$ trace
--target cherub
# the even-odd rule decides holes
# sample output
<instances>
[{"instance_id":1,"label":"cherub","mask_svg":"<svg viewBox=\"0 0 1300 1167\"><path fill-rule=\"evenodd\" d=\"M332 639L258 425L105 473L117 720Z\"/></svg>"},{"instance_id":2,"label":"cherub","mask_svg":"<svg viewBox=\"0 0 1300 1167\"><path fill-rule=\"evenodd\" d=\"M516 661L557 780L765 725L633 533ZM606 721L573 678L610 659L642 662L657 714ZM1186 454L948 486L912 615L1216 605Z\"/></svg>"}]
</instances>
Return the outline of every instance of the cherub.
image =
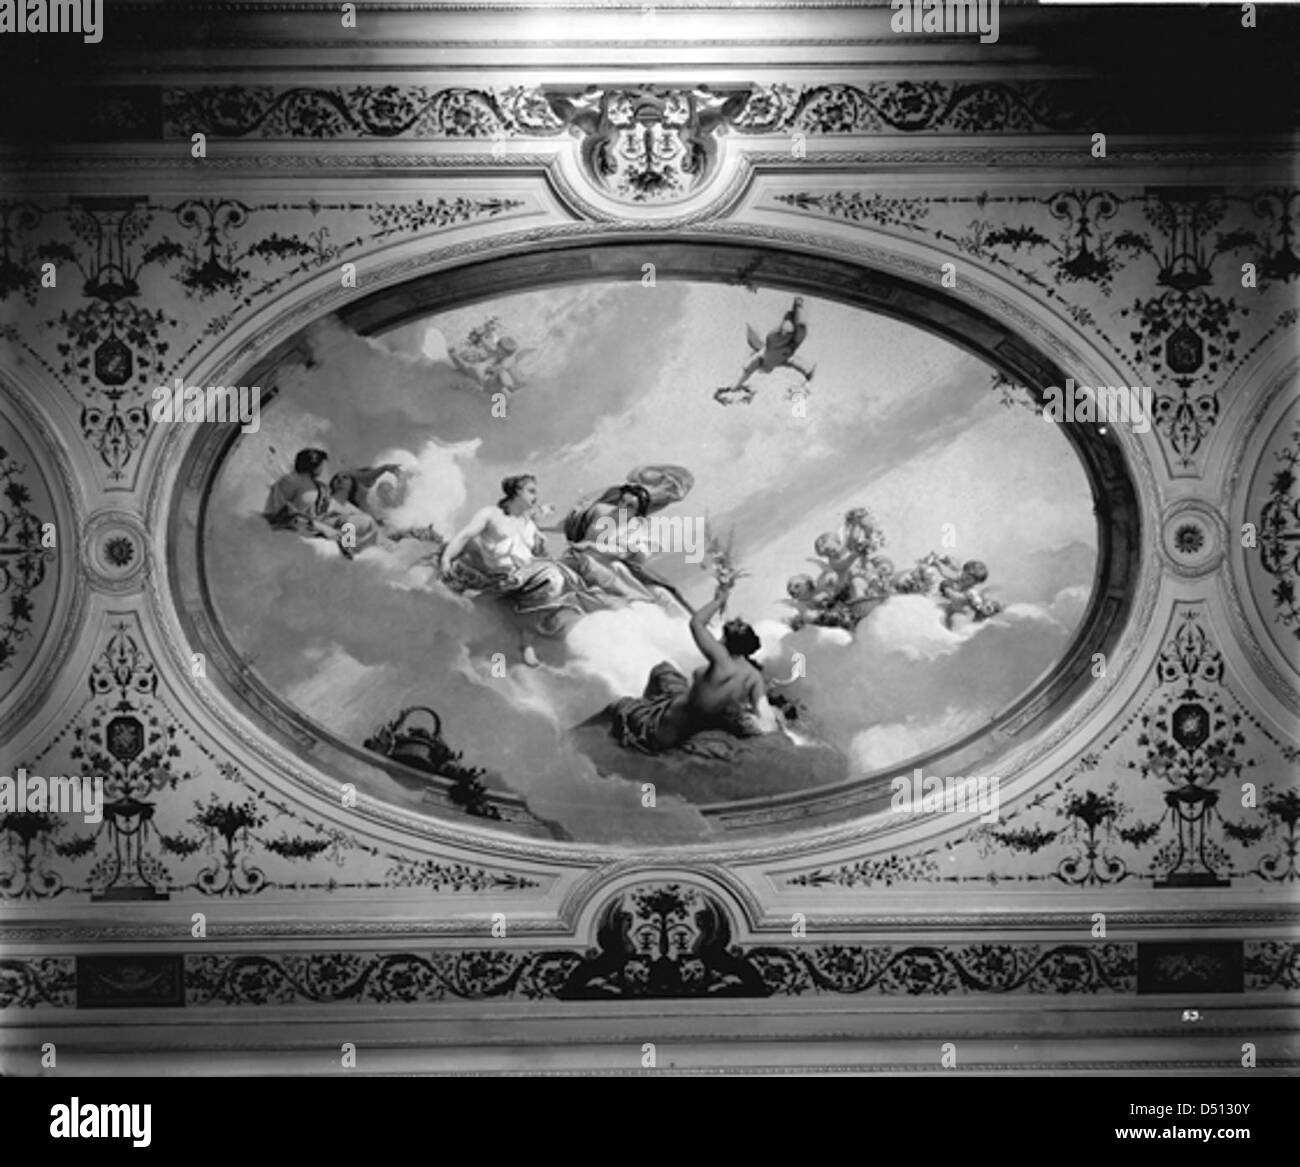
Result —
<instances>
[{"instance_id":1,"label":"cherub","mask_svg":"<svg viewBox=\"0 0 1300 1167\"><path fill-rule=\"evenodd\" d=\"M849 569L848 578L848 595L851 602L886 598L891 593L894 573L894 563L886 557L876 557L869 560L862 558L856 559Z\"/></svg>"},{"instance_id":2,"label":"cherub","mask_svg":"<svg viewBox=\"0 0 1300 1167\"><path fill-rule=\"evenodd\" d=\"M823 607L835 603L840 597L844 587L844 580L841 574L832 567L822 572L817 578L812 598L814 602Z\"/></svg>"},{"instance_id":3,"label":"cherub","mask_svg":"<svg viewBox=\"0 0 1300 1167\"><path fill-rule=\"evenodd\" d=\"M841 538L848 551L858 556L867 557L883 547L885 540L871 512L863 507L856 507L846 512Z\"/></svg>"},{"instance_id":4,"label":"cherub","mask_svg":"<svg viewBox=\"0 0 1300 1167\"><path fill-rule=\"evenodd\" d=\"M869 560L880 587L887 591L892 591L896 568L893 560L885 556L874 556Z\"/></svg>"},{"instance_id":5,"label":"cherub","mask_svg":"<svg viewBox=\"0 0 1300 1167\"><path fill-rule=\"evenodd\" d=\"M816 537L814 544L814 552L820 559L825 561L838 576L843 576L856 557L856 553L847 549L843 540L839 535L831 532L825 532Z\"/></svg>"},{"instance_id":6,"label":"cherub","mask_svg":"<svg viewBox=\"0 0 1300 1167\"><path fill-rule=\"evenodd\" d=\"M532 349L521 348L514 338L501 335L499 321L492 317L485 325L469 332L465 347L448 348L448 358L457 369L471 378L480 390L488 394L502 392L509 396L525 384L517 374L517 362Z\"/></svg>"},{"instance_id":7,"label":"cherub","mask_svg":"<svg viewBox=\"0 0 1300 1167\"><path fill-rule=\"evenodd\" d=\"M817 590L813 578L807 574L800 574L789 577L786 586L788 598L785 602L795 608L795 615L789 618L789 624L796 631L807 624L815 623L821 607L815 598Z\"/></svg>"},{"instance_id":8,"label":"cherub","mask_svg":"<svg viewBox=\"0 0 1300 1167\"><path fill-rule=\"evenodd\" d=\"M787 581L787 602L797 610L788 620L790 627L796 631L805 626L839 627L852 628L852 620L847 607L839 600L840 580L835 572L827 570L815 581L810 575L804 574L793 576Z\"/></svg>"},{"instance_id":9,"label":"cherub","mask_svg":"<svg viewBox=\"0 0 1300 1167\"><path fill-rule=\"evenodd\" d=\"M869 558L860 555L851 565L847 574L844 608L849 620L848 627L852 628L894 593L894 567L892 561L884 557Z\"/></svg>"},{"instance_id":10,"label":"cherub","mask_svg":"<svg viewBox=\"0 0 1300 1167\"><path fill-rule=\"evenodd\" d=\"M955 616L968 611L977 623L1002 611L1002 605L997 600L985 599L980 588L988 579L988 569L982 561L971 560L964 563L954 578L948 571L949 578L945 578L939 585L939 593L946 602L945 624L951 630ZM950 559L944 566L951 564Z\"/></svg>"},{"instance_id":11,"label":"cherub","mask_svg":"<svg viewBox=\"0 0 1300 1167\"><path fill-rule=\"evenodd\" d=\"M952 559L945 557L938 562L945 577L939 588L941 594L948 595L952 593L963 592L987 581L988 575L988 568L983 562L975 560L966 561L959 571L954 571Z\"/></svg>"},{"instance_id":12,"label":"cherub","mask_svg":"<svg viewBox=\"0 0 1300 1167\"><path fill-rule=\"evenodd\" d=\"M815 371L816 365L806 366L794 358L808 332L803 297L795 297L792 306L782 319L780 325L763 337L751 326L747 326L747 341L753 353L735 385L722 387L714 391L714 399L725 405L737 401L750 402L755 395L755 391L747 383L755 372L770 373L781 367L791 368L803 378L803 388L806 393Z\"/></svg>"},{"instance_id":13,"label":"cherub","mask_svg":"<svg viewBox=\"0 0 1300 1167\"><path fill-rule=\"evenodd\" d=\"M894 583L897 591L908 594L936 595L943 582L955 580L958 574L955 563L948 557L932 552L925 557L918 559L914 567L899 575Z\"/></svg>"}]
</instances>

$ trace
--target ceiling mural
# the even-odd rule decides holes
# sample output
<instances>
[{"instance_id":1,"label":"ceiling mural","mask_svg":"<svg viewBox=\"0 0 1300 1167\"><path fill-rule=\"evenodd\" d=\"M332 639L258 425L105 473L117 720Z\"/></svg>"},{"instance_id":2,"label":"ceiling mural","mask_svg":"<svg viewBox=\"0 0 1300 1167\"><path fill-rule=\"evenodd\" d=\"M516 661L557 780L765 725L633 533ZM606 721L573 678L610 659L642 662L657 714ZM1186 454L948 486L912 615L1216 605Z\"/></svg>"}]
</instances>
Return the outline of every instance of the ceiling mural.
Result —
<instances>
[{"instance_id":1,"label":"ceiling mural","mask_svg":"<svg viewBox=\"0 0 1300 1167\"><path fill-rule=\"evenodd\" d=\"M1059 426L996 393L988 365L924 331L823 298L667 279L660 282L574 284L489 299L362 339L336 324L313 331L311 367L283 378L256 431L237 438L208 491L203 536L212 613L243 662L288 706L334 737L406 762L392 774L390 798L426 792L419 771L452 780L451 801L468 813L499 818L485 791L514 794L560 838L613 842L700 840L714 834L706 808L866 780L978 733L1054 668L1070 644L1091 601L1098 547L1090 481Z\"/></svg>"},{"instance_id":2,"label":"ceiling mural","mask_svg":"<svg viewBox=\"0 0 1300 1167\"><path fill-rule=\"evenodd\" d=\"M50 1018L107 1045L162 1008L177 1041L265 1049L349 1008L380 1066L395 1032L426 1049L519 1007L548 1051L626 1040L628 1017L695 1023L694 1003L757 1037L897 1038L897 1069L932 1070L935 1027L959 1017L1011 1069L1097 1016L1127 1065L1236 1063L1239 1007L1253 1004L1262 1064L1296 1064L1280 1014L1300 987L1294 889L1300 881L1300 528L1295 346L1300 260L1293 103L1272 93L1294 23L1260 5L1260 29L1177 39L1156 16L1105 39L1073 11L1006 4L1000 44L894 35L881 6L600 2L545 36L545 4L367 5L356 28L329 5L205 5L195 41L188 7L124 4L84 68L52 38L0 82L25 113L0 130L0 842L0 1025L34 1033ZM15 775L82 775L102 785L97 817L11 800ZM1062 1066L1101 1057L1060 1042Z\"/></svg>"}]
</instances>

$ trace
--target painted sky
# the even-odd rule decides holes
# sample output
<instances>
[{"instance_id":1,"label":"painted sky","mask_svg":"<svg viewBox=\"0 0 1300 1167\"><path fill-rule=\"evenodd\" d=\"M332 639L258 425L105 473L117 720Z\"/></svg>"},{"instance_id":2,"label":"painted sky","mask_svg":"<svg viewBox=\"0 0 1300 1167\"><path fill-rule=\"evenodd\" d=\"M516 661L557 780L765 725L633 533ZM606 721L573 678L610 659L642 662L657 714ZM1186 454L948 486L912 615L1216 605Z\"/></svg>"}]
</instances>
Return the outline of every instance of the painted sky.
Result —
<instances>
[{"instance_id":1,"label":"painted sky","mask_svg":"<svg viewBox=\"0 0 1300 1167\"><path fill-rule=\"evenodd\" d=\"M310 334L316 366L286 380L259 433L241 439L217 482L209 526L209 571L221 616L267 680L340 736L358 742L395 707L421 699L440 709L468 758L503 768L507 784L584 838L699 838L709 830L687 804L671 809L650 829L616 779L596 775L563 745L563 728L642 684L648 666L666 655L688 669L698 662L682 628L655 609L597 614L573 637L566 660L489 681L472 646L499 636L410 564L416 549L368 553L345 565L332 547L265 530L256 519L273 474L303 445L324 445L336 467L399 456L422 468L404 519L435 522L447 532L496 499L504 475L530 471L561 517L576 499L621 480L636 464L666 462L690 467L696 488L673 512L735 533L737 557L752 574L737 587L730 607L760 628L769 660L805 651L811 693L860 773L883 769L968 732L1022 693L1060 657L1086 604L1095 562L1095 523L1086 476L1060 431L1027 410L1003 406L983 362L909 325L808 296L809 335L799 355L817 368L801 417L786 394L800 379L789 371L755 375L755 401L725 408L711 399L714 388L734 381L747 355L746 324L763 333L778 323L792 297L778 291L659 281L659 285L595 284L524 293L457 310L366 340L328 323ZM887 536L886 552L900 568L931 549L985 561L1005 614L983 625L947 631L932 601L900 597L879 608L853 636L808 628L795 635L782 628L784 580L807 569L814 538L855 505L870 506ZM500 419L441 356L490 315L528 351L519 365L525 383ZM711 578L678 554L655 563L700 603L711 593ZM956 532L956 547L941 547L946 523Z\"/></svg>"}]
</instances>

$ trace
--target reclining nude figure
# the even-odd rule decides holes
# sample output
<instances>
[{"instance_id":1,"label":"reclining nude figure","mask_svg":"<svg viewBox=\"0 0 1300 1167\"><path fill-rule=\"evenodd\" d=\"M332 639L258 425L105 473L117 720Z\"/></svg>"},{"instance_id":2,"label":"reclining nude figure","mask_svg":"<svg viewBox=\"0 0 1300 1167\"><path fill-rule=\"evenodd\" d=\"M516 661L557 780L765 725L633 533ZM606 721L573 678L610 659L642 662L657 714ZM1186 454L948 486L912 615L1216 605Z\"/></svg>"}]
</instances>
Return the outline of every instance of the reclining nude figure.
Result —
<instances>
[{"instance_id":1,"label":"reclining nude figure","mask_svg":"<svg viewBox=\"0 0 1300 1167\"><path fill-rule=\"evenodd\" d=\"M612 734L623 746L652 754L688 744L693 736L707 730L720 730L739 738L778 732L780 724L768 700L763 675L749 657L761 647L754 629L740 619L727 622L720 641L708 630L708 622L723 608L733 583L720 580L713 600L693 613L689 624L692 637L707 661L688 678L667 660L652 668L643 696L622 698L608 707Z\"/></svg>"}]
</instances>

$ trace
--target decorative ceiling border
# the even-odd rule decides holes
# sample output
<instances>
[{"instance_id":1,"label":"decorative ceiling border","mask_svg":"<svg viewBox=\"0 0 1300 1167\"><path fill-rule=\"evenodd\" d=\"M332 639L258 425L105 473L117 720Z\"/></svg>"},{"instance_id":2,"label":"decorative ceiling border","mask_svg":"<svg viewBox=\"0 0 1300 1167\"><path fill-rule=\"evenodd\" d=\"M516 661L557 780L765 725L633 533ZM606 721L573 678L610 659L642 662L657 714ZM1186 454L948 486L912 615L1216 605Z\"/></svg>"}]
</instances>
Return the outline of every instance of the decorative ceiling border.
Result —
<instances>
[{"instance_id":1,"label":"decorative ceiling border","mask_svg":"<svg viewBox=\"0 0 1300 1167\"><path fill-rule=\"evenodd\" d=\"M658 879L627 884L609 895L572 945L477 944L467 947L436 946L422 950L348 948L324 951L196 951L54 954L0 960L0 1009L191 1008L214 1004L261 1007L301 1004L421 1004L518 999L567 1001L810 998L829 996L990 997L1053 996L1122 997L1192 993L1200 997L1300 990L1300 945L1293 940L1206 937L1171 939L886 940L872 941L751 936L723 899L694 881Z\"/></svg>"},{"instance_id":2,"label":"decorative ceiling border","mask_svg":"<svg viewBox=\"0 0 1300 1167\"><path fill-rule=\"evenodd\" d=\"M138 88L103 93L104 107L88 130L151 128L150 139L187 139L197 131L219 139L447 138L452 139L532 138L594 128L602 107L624 107L637 120L656 116L650 105L685 105L691 95L713 92L707 85L689 89L660 85L566 88L543 86L511 86L498 91L488 88L353 84L346 86L213 86ZM986 134L1077 131L1104 123L1112 134L1126 133L1136 124L1131 111L1098 106L1094 81L935 81L881 80L858 84L832 83L794 86L780 83L748 86L742 102L718 120L718 126L743 135Z\"/></svg>"},{"instance_id":3,"label":"decorative ceiling border","mask_svg":"<svg viewBox=\"0 0 1300 1167\"><path fill-rule=\"evenodd\" d=\"M742 138L751 154L767 139L785 139L785 161L802 159L845 138L876 143L905 138L934 141L949 149L962 137L981 138L988 153L1003 136L1028 144L1035 138L1077 135L1078 145L1062 152L1071 162L1093 162L1091 130L1103 125L1115 146L1106 168L1138 160L1129 139L1141 134L1139 154L1185 162L1204 153L1207 165L1225 166L1225 152L1243 160L1294 156L1289 137L1268 134L1226 136L1202 125L1149 127L1141 123L1142 102L1099 99L1096 79L1003 79L925 80L885 79L850 82L675 84L418 85L403 83L302 84L298 85L82 86L33 105L32 115L0 132L0 141L12 144L14 169L48 167L58 146L187 147L199 133L228 154L231 144L364 143L493 143L492 163L502 163L506 144L567 143L577 136L588 177L598 189L626 183L625 201L680 200L710 180L719 141Z\"/></svg>"}]
</instances>

